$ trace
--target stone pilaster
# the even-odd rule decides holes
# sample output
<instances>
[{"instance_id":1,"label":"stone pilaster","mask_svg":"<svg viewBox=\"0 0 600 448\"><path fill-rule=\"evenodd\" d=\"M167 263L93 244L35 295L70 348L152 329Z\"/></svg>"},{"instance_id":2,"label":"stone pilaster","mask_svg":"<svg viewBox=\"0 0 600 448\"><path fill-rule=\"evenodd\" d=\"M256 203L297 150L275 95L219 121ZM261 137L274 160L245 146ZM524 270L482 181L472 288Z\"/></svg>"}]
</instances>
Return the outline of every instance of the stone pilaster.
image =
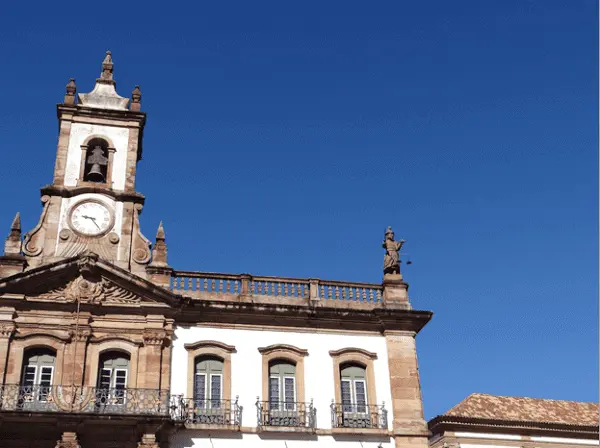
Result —
<instances>
[{"instance_id":1,"label":"stone pilaster","mask_svg":"<svg viewBox=\"0 0 600 448\"><path fill-rule=\"evenodd\" d=\"M403 279L402 274L385 274L383 282L383 300L387 308L388 307L407 309L411 309L411 307L408 295L408 284Z\"/></svg>"},{"instance_id":2,"label":"stone pilaster","mask_svg":"<svg viewBox=\"0 0 600 448\"><path fill-rule=\"evenodd\" d=\"M424 418L415 341L415 333L408 331L386 331L385 335L388 355L393 416L393 431L396 447L404 447L427 448L429 432Z\"/></svg>"},{"instance_id":3,"label":"stone pilaster","mask_svg":"<svg viewBox=\"0 0 600 448\"><path fill-rule=\"evenodd\" d=\"M159 445L156 440L156 436L153 434L144 434L141 440L138 444L138 448L159 448Z\"/></svg>"},{"instance_id":4,"label":"stone pilaster","mask_svg":"<svg viewBox=\"0 0 600 448\"><path fill-rule=\"evenodd\" d=\"M162 348L165 341L166 335L164 331L154 330L146 330L143 335L144 346L140 350L140 355L138 375L138 383L140 388L155 389L160 389L162 368L161 369L162 353Z\"/></svg>"},{"instance_id":5,"label":"stone pilaster","mask_svg":"<svg viewBox=\"0 0 600 448\"><path fill-rule=\"evenodd\" d=\"M55 448L81 448L78 442L77 435L75 432L63 432L61 439L57 441Z\"/></svg>"},{"instance_id":6,"label":"stone pilaster","mask_svg":"<svg viewBox=\"0 0 600 448\"><path fill-rule=\"evenodd\" d=\"M13 320L15 313L15 308L4 308L0 310L0 382L4 381L7 368L9 350L10 348L11 338L15 330L15 326Z\"/></svg>"},{"instance_id":7,"label":"stone pilaster","mask_svg":"<svg viewBox=\"0 0 600 448\"><path fill-rule=\"evenodd\" d=\"M71 341L65 346L63 371L62 378L63 385L70 385L79 386L83 385L83 378L85 363L88 342L91 334L91 329L88 325L90 317L89 313L79 315L79 324L76 329L71 330Z\"/></svg>"}]
</instances>

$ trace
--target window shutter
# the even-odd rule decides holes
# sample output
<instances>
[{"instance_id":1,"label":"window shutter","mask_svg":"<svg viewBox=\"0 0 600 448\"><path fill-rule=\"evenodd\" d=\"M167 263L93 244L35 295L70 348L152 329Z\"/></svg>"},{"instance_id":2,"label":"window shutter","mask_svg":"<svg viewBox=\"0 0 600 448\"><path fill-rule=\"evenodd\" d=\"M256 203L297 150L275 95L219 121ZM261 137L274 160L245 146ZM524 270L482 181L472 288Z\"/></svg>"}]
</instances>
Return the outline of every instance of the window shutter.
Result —
<instances>
[{"instance_id":1,"label":"window shutter","mask_svg":"<svg viewBox=\"0 0 600 448\"><path fill-rule=\"evenodd\" d=\"M269 396L270 408L273 410L277 410L279 405L280 398L279 377L270 377L269 382L270 380L269 387Z\"/></svg>"},{"instance_id":2,"label":"window shutter","mask_svg":"<svg viewBox=\"0 0 600 448\"><path fill-rule=\"evenodd\" d=\"M195 407L204 407L205 403L206 395L206 375L197 373L195 376L194 391L194 395Z\"/></svg>"},{"instance_id":3,"label":"window shutter","mask_svg":"<svg viewBox=\"0 0 600 448\"><path fill-rule=\"evenodd\" d=\"M352 404L351 381L349 380L341 380L341 395L343 410L345 412L352 412Z\"/></svg>"},{"instance_id":4,"label":"window shutter","mask_svg":"<svg viewBox=\"0 0 600 448\"><path fill-rule=\"evenodd\" d=\"M32 387L35 383L36 372L37 370L36 366L29 365L25 367L23 382L23 386L28 387Z\"/></svg>"},{"instance_id":5,"label":"window shutter","mask_svg":"<svg viewBox=\"0 0 600 448\"><path fill-rule=\"evenodd\" d=\"M354 383L355 389L355 397L357 408L357 412L366 412L366 397L365 382L357 379Z\"/></svg>"},{"instance_id":6,"label":"window shutter","mask_svg":"<svg viewBox=\"0 0 600 448\"><path fill-rule=\"evenodd\" d=\"M99 382L98 380L99 387L105 389L109 389L111 385L111 376L112 372L111 369L103 368L102 367L99 377Z\"/></svg>"},{"instance_id":7,"label":"window shutter","mask_svg":"<svg viewBox=\"0 0 600 448\"><path fill-rule=\"evenodd\" d=\"M295 379L292 377L285 377L284 382L284 392L285 410L293 410L295 407Z\"/></svg>"},{"instance_id":8,"label":"window shutter","mask_svg":"<svg viewBox=\"0 0 600 448\"><path fill-rule=\"evenodd\" d=\"M222 376L217 374L211 376L211 392L210 390L211 406L213 408L220 408L222 389Z\"/></svg>"}]
</instances>

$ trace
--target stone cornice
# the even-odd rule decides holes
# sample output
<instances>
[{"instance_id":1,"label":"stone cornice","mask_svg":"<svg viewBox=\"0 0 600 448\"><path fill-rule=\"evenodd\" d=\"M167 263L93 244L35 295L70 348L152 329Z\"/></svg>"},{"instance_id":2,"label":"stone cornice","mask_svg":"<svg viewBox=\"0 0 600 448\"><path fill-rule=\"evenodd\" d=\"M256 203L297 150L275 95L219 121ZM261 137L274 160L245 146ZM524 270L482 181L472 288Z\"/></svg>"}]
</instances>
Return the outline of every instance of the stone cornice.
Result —
<instances>
[{"instance_id":1,"label":"stone cornice","mask_svg":"<svg viewBox=\"0 0 600 448\"><path fill-rule=\"evenodd\" d=\"M302 349L295 346L284 344L275 344L265 347L259 347L258 349L259 353L264 354L262 355L267 355L276 351L283 351L292 352L300 356L307 356L309 352L305 349Z\"/></svg>"},{"instance_id":2,"label":"stone cornice","mask_svg":"<svg viewBox=\"0 0 600 448\"><path fill-rule=\"evenodd\" d=\"M598 439L599 433L599 426L583 425L575 425L547 422L485 419L479 418L441 415L436 417L429 421L428 426L430 431L434 434L440 434L447 431L464 431L484 433L496 433L526 435L544 436Z\"/></svg>"},{"instance_id":3,"label":"stone cornice","mask_svg":"<svg viewBox=\"0 0 600 448\"><path fill-rule=\"evenodd\" d=\"M136 192L117 191L112 189L93 185L89 185L74 187L66 187L49 184L41 188L41 195L58 196L65 198L69 198L86 193L92 193L105 195L122 202L130 202L144 204L145 200L145 196L140 193Z\"/></svg>"},{"instance_id":4,"label":"stone cornice","mask_svg":"<svg viewBox=\"0 0 600 448\"><path fill-rule=\"evenodd\" d=\"M222 342L211 340L204 340L191 343L187 343L183 345L186 351L196 350L200 348L208 348L206 347L214 348L218 348L226 352L235 354L236 350L235 346L229 345Z\"/></svg>"},{"instance_id":5,"label":"stone cornice","mask_svg":"<svg viewBox=\"0 0 600 448\"><path fill-rule=\"evenodd\" d=\"M418 333L430 320L433 313L428 311L377 308L373 309L362 309L326 307L313 308L307 305L269 304L245 303L225 301L193 300L186 307L184 312L177 315L176 320L179 325L192 325L202 322L207 323L236 324L251 325L259 327L266 325L271 326L353 330L367 331L382 334L385 330L408 331Z\"/></svg>"},{"instance_id":6,"label":"stone cornice","mask_svg":"<svg viewBox=\"0 0 600 448\"><path fill-rule=\"evenodd\" d=\"M108 118L113 119L139 122L143 126L146 120L146 113L139 111L108 109L100 109L78 105L67 105L59 103L57 106L57 116L60 120L63 115L83 116L99 118Z\"/></svg>"},{"instance_id":7,"label":"stone cornice","mask_svg":"<svg viewBox=\"0 0 600 448\"><path fill-rule=\"evenodd\" d=\"M344 348L337 350L333 350L329 351L330 356L334 357L338 357L347 354L360 354L364 356L373 360L377 359L377 354L360 348L348 347L350 348Z\"/></svg>"}]
</instances>

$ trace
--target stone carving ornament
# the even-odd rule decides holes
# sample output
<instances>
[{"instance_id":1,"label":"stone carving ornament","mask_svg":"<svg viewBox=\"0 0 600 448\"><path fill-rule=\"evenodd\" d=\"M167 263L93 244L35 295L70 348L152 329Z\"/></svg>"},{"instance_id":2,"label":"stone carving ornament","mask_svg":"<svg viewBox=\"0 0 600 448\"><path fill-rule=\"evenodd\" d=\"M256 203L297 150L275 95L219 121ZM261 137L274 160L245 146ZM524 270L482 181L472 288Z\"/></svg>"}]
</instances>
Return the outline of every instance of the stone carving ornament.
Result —
<instances>
[{"instance_id":1,"label":"stone carving ornament","mask_svg":"<svg viewBox=\"0 0 600 448\"><path fill-rule=\"evenodd\" d=\"M41 197L41 202L44 204L41 216L38 223L32 231L25 234L23 244L23 252L26 256L33 257L37 256L41 254L43 249L43 241L37 241L41 238L39 232L43 225L45 218L47 214L50 201L49 196L45 195Z\"/></svg>"},{"instance_id":2,"label":"stone carving ornament","mask_svg":"<svg viewBox=\"0 0 600 448\"><path fill-rule=\"evenodd\" d=\"M79 301L83 303L97 304L104 303L132 304L141 302L141 297L136 294L121 287L103 278L97 281L90 280L80 275L65 285L44 293L38 295L39 298L59 301L74 302Z\"/></svg>"}]
</instances>

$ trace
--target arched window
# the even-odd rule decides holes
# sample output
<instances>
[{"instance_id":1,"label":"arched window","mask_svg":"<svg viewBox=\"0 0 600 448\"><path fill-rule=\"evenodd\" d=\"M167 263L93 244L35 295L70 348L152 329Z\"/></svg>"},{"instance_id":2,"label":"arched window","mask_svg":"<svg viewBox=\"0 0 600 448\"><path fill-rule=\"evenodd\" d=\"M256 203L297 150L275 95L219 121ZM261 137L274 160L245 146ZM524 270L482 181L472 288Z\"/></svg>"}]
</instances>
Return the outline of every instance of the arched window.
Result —
<instances>
[{"instance_id":1,"label":"arched window","mask_svg":"<svg viewBox=\"0 0 600 448\"><path fill-rule=\"evenodd\" d=\"M271 410L294 410L296 403L296 364L286 359L277 359L269 362L269 402Z\"/></svg>"},{"instance_id":2,"label":"arched window","mask_svg":"<svg viewBox=\"0 0 600 448\"><path fill-rule=\"evenodd\" d=\"M193 389L195 408L220 408L223 397L224 363L223 359L213 356L199 356L195 358L194 383L194 391Z\"/></svg>"},{"instance_id":3,"label":"arched window","mask_svg":"<svg viewBox=\"0 0 600 448\"><path fill-rule=\"evenodd\" d=\"M365 367L356 363L345 363L340 365L340 375L341 395L342 405L344 412L352 412L365 413L368 401L367 392L367 375Z\"/></svg>"},{"instance_id":4,"label":"arched window","mask_svg":"<svg viewBox=\"0 0 600 448\"><path fill-rule=\"evenodd\" d=\"M25 351L22 370L21 385L21 399L25 402L37 401L46 402L50 393L53 380L56 356L52 349L44 348L36 348Z\"/></svg>"},{"instance_id":5,"label":"arched window","mask_svg":"<svg viewBox=\"0 0 600 448\"><path fill-rule=\"evenodd\" d=\"M88 142L83 163L83 180L87 182L102 183L107 183L108 176L109 154L109 145L106 140L99 138L93 138Z\"/></svg>"},{"instance_id":6,"label":"arched window","mask_svg":"<svg viewBox=\"0 0 600 448\"><path fill-rule=\"evenodd\" d=\"M111 351L103 353L100 357L97 386L98 390L98 401L103 405L120 405L125 403L126 397L126 391L129 372L130 356L123 352Z\"/></svg>"}]
</instances>

